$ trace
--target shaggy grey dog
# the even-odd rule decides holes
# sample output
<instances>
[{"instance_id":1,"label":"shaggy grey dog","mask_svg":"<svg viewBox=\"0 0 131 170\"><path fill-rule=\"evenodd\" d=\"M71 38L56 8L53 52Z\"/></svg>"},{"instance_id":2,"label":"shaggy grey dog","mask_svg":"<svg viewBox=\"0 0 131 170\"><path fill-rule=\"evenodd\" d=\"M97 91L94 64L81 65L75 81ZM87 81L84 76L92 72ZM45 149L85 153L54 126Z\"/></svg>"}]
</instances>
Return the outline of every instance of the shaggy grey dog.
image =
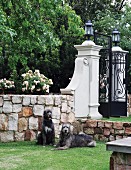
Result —
<instances>
[{"instance_id":1,"label":"shaggy grey dog","mask_svg":"<svg viewBox=\"0 0 131 170\"><path fill-rule=\"evenodd\" d=\"M55 150L64 150L69 148L78 147L92 147L96 146L96 142L93 140L92 136L90 136L82 132L83 133L77 134L72 134L71 125L70 123L64 123L62 126L60 134L60 139L57 145L56 146Z\"/></svg>"},{"instance_id":2,"label":"shaggy grey dog","mask_svg":"<svg viewBox=\"0 0 131 170\"><path fill-rule=\"evenodd\" d=\"M44 111L43 118L42 130L40 134L38 135L37 140L37 144L40 145L44 145L42 146L49 145L54 145L55 143L55 135L54 124L52 120L52 111L49 109L48 109Z\"/></svg>"}]
</instances>

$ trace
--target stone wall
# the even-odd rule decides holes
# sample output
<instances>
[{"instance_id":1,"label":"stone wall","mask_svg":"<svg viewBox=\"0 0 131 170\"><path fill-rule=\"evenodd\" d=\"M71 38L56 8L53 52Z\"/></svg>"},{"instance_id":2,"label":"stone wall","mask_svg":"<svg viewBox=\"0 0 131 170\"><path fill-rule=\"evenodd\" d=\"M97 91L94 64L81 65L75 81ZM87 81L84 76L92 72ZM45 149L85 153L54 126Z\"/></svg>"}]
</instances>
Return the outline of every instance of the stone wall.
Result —
<instances>
[{"instance_id":1,"label":"stone wall","mask_svg":"<svg viewBox=\"0 0 131 170\"><path fill-rule=\"evenodd\" d=\"M15 141L32 140L36 139L36 134L37 136L38 131L40 131L42 126L42 119L43 113L45 109L51 109L53 113L53 121L55 125L56 137L58 136L59 130L59 124L62 122L74 122L75 116L73 111L74 109L73 97L69 95L0 95L0 141L2 142Z\"/></svg>"},{"instance_id":2,"label":"stone wall","mask_svg":"<svg viewBox=\"0 0 131 170\"><path fill-rule=\"evenodd\" d=\"M129 153L125 153L113 152L110 158L110 170L131 170L131 154Z\"/></svg>"},{"instance_id":3,"label":"stone wall","mask_svg":"<svg viewBox=\"0 0 131 170\"><path fill-rule=\"evenodd\" d=\"M36 135L41 129L42 125L42 121L43 111L48 108L52 110L53 114L53 120L55 127L56 137L60 136L59 135L60 126L59 125L63 122L71 122L74 126L74 133L79 133L81 130L88 134L93 136L95 140L106 141L111 141L123 138L131 135L131 123L123 122L115 122L99 120L92 120L88 119L83 121L81 120L75 120L74 107L73 96L69 95L0 95L0 142L17 141L28 140L32 140L36 139Z\"/></svg>"},{"instance_id":4,"label":"stone wall","mask_svg":"<svg viewBox=\"0 0 131 170\"><path fill-rule=\"evenodd\" d=\"M84 132L88 134L93 136L95 140L103 141L108 142L106 141L111 141L124 138L131 135L131 123L129 122L115 122L99 120L87 120L83 123L81 123L81 125L83 129Z\"/></svg>"}]
</instances>

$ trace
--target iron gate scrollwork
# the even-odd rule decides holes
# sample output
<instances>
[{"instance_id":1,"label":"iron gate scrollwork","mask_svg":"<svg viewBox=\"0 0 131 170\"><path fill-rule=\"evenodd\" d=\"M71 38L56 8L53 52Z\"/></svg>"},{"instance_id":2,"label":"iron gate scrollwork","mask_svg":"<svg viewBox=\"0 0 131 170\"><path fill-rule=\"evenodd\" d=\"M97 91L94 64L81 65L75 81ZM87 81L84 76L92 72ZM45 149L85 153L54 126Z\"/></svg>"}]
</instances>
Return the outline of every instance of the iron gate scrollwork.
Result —
<instances>
[{"instance_id":1,"label":"iron gate scrollwork","mask_svg":"<svg viewBox=\"0 0 131 170\"><path fill-rule=\"evenodd\" d=\"M126 81L125 83L126 78L125 69L126 71L125 65L126 67L126 62L125 55L123 53L115 52L114 54L113 52L112 59L113 57L112 62L112 75L114 79L112 81L112 87L113 85L112 92L112 101L125 101L126 99L126 95L125 91L126 87Z\"/></svg>"},{"instance_id":2,"label":"iron gate scrollwork","mask_svg":"<svg viewBox=\"0 0 131 170\"><path fill-rule=\"evenodd\" d=\"M111 116L127 116L127 57L125 53L121 52L113 52L112 55L112 78L111 99Z\"/></svg>"},{"instance_id":3,"label":"iron gate scrollwork","mask_svg":"<svg viewBox=\"0 0 131 170\"><path fill-rule=\"evenodd\" d=\"M109 51L104 49L103 48L100 52L100 56L101 55L99 66L100 64L99 70L99 74L100 72L99 77L99 101L101 102L105 102L109 101Z\"/></svg>"},{"instance_id":4,"label":"iron gate scrollwork","mask_svg":"<svg viewBox=\"0 0 131 170\"><path fill-rule=\"evenodd\" d=\"M127 116L127 99L126 80L127 71L126 64L126 58L125 53L121 52L112 52L112 37L107 35L102 34L95 32L94 35L94 40L95 44L100 45L104 46L103 47L100 51L100 56L101 54L99 65L99 101L100 105L99 108L99 112L104 116L102 117L119 116Z\"/></svg>"}]
</instances>

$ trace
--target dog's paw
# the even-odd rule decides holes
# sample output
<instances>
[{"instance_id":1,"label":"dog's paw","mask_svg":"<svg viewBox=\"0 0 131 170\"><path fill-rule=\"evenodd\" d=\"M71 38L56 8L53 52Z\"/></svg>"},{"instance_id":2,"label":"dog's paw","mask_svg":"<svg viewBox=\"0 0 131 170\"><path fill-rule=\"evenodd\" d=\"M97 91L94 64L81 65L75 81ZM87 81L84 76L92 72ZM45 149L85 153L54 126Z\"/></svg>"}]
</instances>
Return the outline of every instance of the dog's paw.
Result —
<instances>
[{"instance_id":1,"label":"dog's paw","mask_svg":"<svg viewBox=\"0 0 131 170\"><path fill-rule=\"evenodd\" d=\"M87 135L82 131L81 132L80 130L79 135Z\"/></svg>"},{"instance_id":2,"label":"dog's paw","mask_svg":"<svg viewBox=\"0 0 131 170\"><path fill-rule=\"evenodd\" d=\"M57 150L56 149L56 148L52 148L51 151Z\"/></svg>"},{"instance_id":3,"label":"dog's paw","mask_svg":"<svg viewBox=\"0 0 131 170\"><path fill-rule=\"evenodd\" d=\"M93 141L89 143L88 146L91 147L95 147L96 145L96 141Z\"/></svg>"},{"instance_id":4,"label":"dog's paw","mask_svg":"<svg viewBox=\"0 0 131 170\"><path fill-rule=\"evenodd\" d=\"M45 147L45 145L42 146Z\"/></svg>"}]
</instances>

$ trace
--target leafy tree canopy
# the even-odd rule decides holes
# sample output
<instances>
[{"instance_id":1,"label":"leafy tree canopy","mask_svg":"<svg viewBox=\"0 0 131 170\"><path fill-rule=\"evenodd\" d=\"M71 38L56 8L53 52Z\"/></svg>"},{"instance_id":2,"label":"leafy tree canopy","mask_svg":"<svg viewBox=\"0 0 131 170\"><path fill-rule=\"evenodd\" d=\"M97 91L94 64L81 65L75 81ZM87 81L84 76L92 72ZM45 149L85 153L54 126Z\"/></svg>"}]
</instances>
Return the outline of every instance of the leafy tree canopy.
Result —
<instances>
[{"instance_id":1,"label":"leafy tree canopy","mask_svg":"<svg viewBox=\"0 0 131 170\"><path fill-rule=\"evenodd\" d=\"M131 10L128 5L126 0L89 0L91 1L83 0L49 0L51 1L43 0L1 0L0 3L0 68L0 76L1 78L5 77L8 78L10 77L17 82L18 92L20 91L21 85L21 74L25 72L29 69L33 70L38 69L49 78L53 79L54 85L51 92L59 92L59 89L67 86L69 82L69 77L71 77L73 73L74 67L74 62L76 51L73 46L76 44L81 44L83 41L83 35L84 33L83 26L86 20L92 20L94 27L98 32L102 32L111 35L113 29L116 27L118 28L121 34L121 47L125 50L131 50L130 41L131 43Z\"/></svg>"},{"instance_id":2,"label":"leafy tree canopy","mask_svg":"<svg viewBox=\"0 0 131 170\"><path fill-rule=\"evenodd\" d=\"M0 66L1 66L1 76L9 77L10 73L12 73L12 79L19 79L21 74L30 68L34 70L35 68L39 69L47 75L45 76L51 76L52 79L58 78L58 71L61 75L61 66L64 59L68 57L65 51L65 47L68 48L67 51L68 55L71 50L73 45L72 44L83 35L83 31L82 24L80 17L75 14L75 11L72 10L69 5L63 5L61 0L49 0L51 1L43 0L0 0L0 24L1 52L1 56L3 56L3 61ZM6 63L8 69L5 68L6 72L3 72L3 67ZM63 54L62 60L60 54ZM67 46L67 41L69 43Z\"/></svg>"}]
</instances>

